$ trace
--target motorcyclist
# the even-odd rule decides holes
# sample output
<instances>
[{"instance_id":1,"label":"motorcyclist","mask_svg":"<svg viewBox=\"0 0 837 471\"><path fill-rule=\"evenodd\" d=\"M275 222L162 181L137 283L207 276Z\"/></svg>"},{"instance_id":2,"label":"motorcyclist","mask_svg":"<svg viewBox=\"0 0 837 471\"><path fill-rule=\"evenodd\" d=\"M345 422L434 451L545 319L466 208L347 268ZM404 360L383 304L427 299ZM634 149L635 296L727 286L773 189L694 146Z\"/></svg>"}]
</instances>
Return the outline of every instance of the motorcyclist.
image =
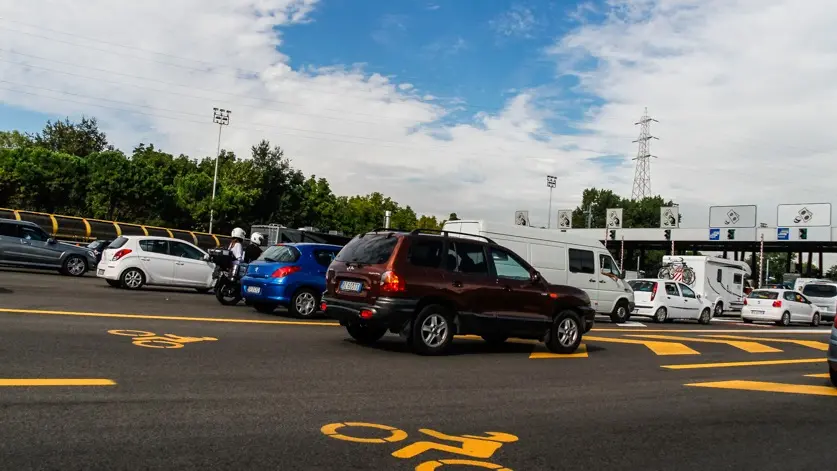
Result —
<instances>
[{"instance_id":1,"label":"motorcyclist","mask_svg":"<svg viewBox=\"0 0 837 471\"><path fill-rule=\"evenodd\" d=\"M243 243L246 238L246 233L242 228L237 227L232 230L231 235L233 239L230 243L228 248L231 252L234 258L233 265L236 266L244 260L244 252Z\"/></svg>"},{"instance_id":2,"label":"motorcyclist","mask_svg":"<svg viewBox=\"0 0 837 471\"><path fill-rule=\"evenodd\" d=\"M258 259L262 253L262 250L260 246L264 244L265 240L264 235L258 232L252 233L250 238L251 242L246 248L244 252L244 259L245 263L250 263Z\"/></svg>"}]
</instances>

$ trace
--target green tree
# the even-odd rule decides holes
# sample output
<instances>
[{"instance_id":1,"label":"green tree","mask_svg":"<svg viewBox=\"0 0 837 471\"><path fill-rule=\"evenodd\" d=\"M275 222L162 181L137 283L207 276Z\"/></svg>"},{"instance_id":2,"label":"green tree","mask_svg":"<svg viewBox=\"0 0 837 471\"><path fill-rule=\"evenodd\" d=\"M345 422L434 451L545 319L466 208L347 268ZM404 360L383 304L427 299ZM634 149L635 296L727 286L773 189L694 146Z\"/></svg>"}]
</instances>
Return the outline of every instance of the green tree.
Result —
<instances>
[{"instance_id":1,"label":"green tree","mask_svg":"<svg viewBox=\"0 0 837 471\"><path fill-rule=\"evenodd\" d=\"M829 279L832 280L837 280L837 265L833 265L825 272L824 276Z\"/></svg>"},{"instance_id":2,"label":"green tree","mask_svg":"<svg viewBox=\"0 0 837 471\"><path fill-rule=\"evenodd\" d=\"M32 138L18 131L15 130L11 131L0 131L0 148L8 148L12 149L14 148L29 147L34 145Z\"/></svg>"},{"instance_id":3,"label":"green tree","mask_svg":"<svg viewBox=\"0 0 837 471\"><path fill-rule=\"evenodd\" d=\"M108 142L105 133L99 130L97 119L83 117L79 123L73 123L67 118L63 121L52 122L48 121L41 132L31 137L35 144L39 147L57 152L61 152L81 157L85 157L92 153L115 149Z\"/></svg>"}]
</instances>

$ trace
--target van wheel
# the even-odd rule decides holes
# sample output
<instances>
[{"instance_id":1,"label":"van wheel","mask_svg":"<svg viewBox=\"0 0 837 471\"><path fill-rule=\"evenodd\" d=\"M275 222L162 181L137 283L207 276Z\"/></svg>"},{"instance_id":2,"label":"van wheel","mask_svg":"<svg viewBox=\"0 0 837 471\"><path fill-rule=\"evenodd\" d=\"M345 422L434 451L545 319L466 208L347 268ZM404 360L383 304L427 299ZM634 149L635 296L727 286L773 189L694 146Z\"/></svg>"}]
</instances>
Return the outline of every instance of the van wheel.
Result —
<instances>
[{"instance_id":1,"label":"van wheel","mask_svg":"<svg viewBox=\"0 0 837 471\"><path fill-rule=\"evenodd\" d=\"M346 328L350 336L357 342L361 344L368 345L375 343L383 337L386 332L386 328L376 328L354 324L349 324Z\"/></svg>"},{"instance_id":2,"label":"van wheel","mask_svg":"<svg viewBox=\"0 0 837 471\"><path fill-rule=\"evenodd\" d=\"M421 310L414 320L411 333L411 343L416 353L423 355L441 355L447 351L452 341L454 334L453 326L450 315L444 307L437 305L428 305Z\"/></svg>"},{"instance_id":3,"label":"van wheel","mask_svg":"<svg viewBox=\"0 0 837 471\"><path fill-rule=\"evenodd\" d=\"M624 300L617 301L617 303L612 312L610 316L612 323L623 323L627 322L630 318L629 306L628 302Z\"/></svg>"},{"instance_id":4,"label":"van wheel","mask_svg":"<svg viewBox=\"0 0 837 471\"><path fill-rule=\"evenodd\" d=\"M575 352L578 348L581 342L582 336L582 325L578 316L574 311L568 310L560 311L554 319L546 337L545 343L547 348L554 353L561 354L569 354Z\"/></svg>"},{"instance_id":5,"label":"van wheel","mask_svg":"<svg viewBox=\"0 0 837 471\"><path fill-rule=\"evenodd\" d=\"M723 302L719 302L715 305L714 310L714 317L719 317L723 315L724 309Z\"/></svg>"}]
</instances>

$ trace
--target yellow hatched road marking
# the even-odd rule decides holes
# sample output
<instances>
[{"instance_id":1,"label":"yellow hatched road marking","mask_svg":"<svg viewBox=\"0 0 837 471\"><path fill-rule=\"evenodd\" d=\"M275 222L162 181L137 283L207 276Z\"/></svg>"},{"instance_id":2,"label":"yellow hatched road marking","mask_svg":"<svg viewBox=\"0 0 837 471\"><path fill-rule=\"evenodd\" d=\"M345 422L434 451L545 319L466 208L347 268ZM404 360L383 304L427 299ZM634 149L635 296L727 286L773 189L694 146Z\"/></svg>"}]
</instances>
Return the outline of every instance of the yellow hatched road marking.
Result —
<instances>
[{"instance_id":1,"label":"yellow hatched road marking","mask_svg":"<svg viewBox=\"0 0 837 471\"><path fill-rule=\"evenodd\" d=\"M657 355L663 356L676 355L700 355L700 353L683 344L675 342L662 342L654 341L634 340L618 338L591 336L585 335L583 338L588 341L610 343L615 343L639 345L643 345L649 349Z\"/></svg>"},{"instance_id":2,"label":"yellow hatched road marking","mask_svg":"<svg viewBox=\"0 0 837 471\"><path fill-rule=\"evenodd\" d=\"M545 347L537 346L534 351L530 354L529 359L535 359L568 358L588 358L588 354L587 345L582 343L578 347L577 351L571 354L558 354L546 351Z\"/></svg>"},{"instance_id":3,"label":"yellow hatched road marking","mask_svg":"<svg viewBox=\"0 0 837 471\"><path fill-rule=\"evenodd\" d=\"M755 381L732 380L734 381L726 381L695 383L686 384L685 386L726 389L756 391L810 395L831 396L837 396L837 388L824 386L803 385Z\"/></svg>"},{"instance_id":4,"label":"yellow hatched road marking","mask_svg":"<svg viewBox=\"0 0 837 471\"><path fill-rule=\"evenodd\" d=\"M723 338L745 340L754 340L768 342L784 343L795 344L822 351L828 351L828 346L826 343L822 342L806 340L784 339L768 338L757 336L750 337L729 335L704 335L704 337Z\"/></svg>"},{"instance_id":5,"label":"yellow hatched road marking","mask_svg":"<svg viewBox=\"0 0 837 471\"><path fill-rule=\"evenodd\" d=\"M686 369L718 368L733 367L762 366L811 363L823 363L828 360L825 358L817 358L813 359L774 360L773 360L715 363L682 364L676 365L661 365L662 368L677 370Z\"/></svg>"},{"instance_id":6,"label":"yellow hatched road marking","mask_svg":"<svg viewBox=\"0 0 837 471\"><path fill-rule=\"evenodd\" d=\"M116 384L113 380L107 379L64 378L19 378L15 379L0 379L0 387L18 387L41 386L111 386Z\"/></svg>"},{"instance_id":7,"label":"yellow hatched road marking","mask_svg":"<svg viewBox=\"0 0 837 471\"><path fill-rule=\"evenodd\" d=\"M749 353L770 353L783 352L781 350L762 344L756 342L748 341L722 340L714 340L698 338L662 335L628 335L631 337L638 337L651 338L665 340L673 340L694 342L703 343L726 344Z\"/></svg>"}]
</instances>

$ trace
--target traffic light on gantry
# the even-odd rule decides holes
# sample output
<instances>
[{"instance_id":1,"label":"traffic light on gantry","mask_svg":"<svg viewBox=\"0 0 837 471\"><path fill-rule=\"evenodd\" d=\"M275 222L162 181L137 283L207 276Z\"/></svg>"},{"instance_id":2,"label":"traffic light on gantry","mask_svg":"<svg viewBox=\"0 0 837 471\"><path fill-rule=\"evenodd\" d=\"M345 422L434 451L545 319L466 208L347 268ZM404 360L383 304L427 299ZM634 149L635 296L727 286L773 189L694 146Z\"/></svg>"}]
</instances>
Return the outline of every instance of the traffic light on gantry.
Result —
<instances>
[{"instance_id":1,"label":"traffic light on gantry","mask_svg":"<svg viewBox=\"0 0 837 471\"><path fill-rule=\"evenodd\" d=\"M807 228L803 228L799 229L799 239L802 240L807 240Z\"/></svg>"},{"instance_id":2,"label":"traffic light on gantry","mask_svg":"<svg viewBox=\"0 0 837 471\"><path fill-rule=\"evenodd\" d=\"M727 232L727 239L730 240L734 240L735 238L735 229L728 229Z\"/></svg>"},{"instance_id":3,"label":"traffic light on gantry","mask_svg":"<svg viewBox=\"0 0 837 471\"><path fill-rule=\"evenodd\" d=\"M616 238L616 231L614 230L610 230L609 233L610 234L609 236L611 240L615 240Z\"/></svg>"},{"instance_id":4,"label":"traffic light on gantry","mask_svg":"<svg viewBox=\"0 0 837 471\"><path fill-rule=\"evenodd\" d=\"M665 239L667 240L671 240L671 231L670 229L666 229L664 232Z\"/></svg>"}]
</instances>

